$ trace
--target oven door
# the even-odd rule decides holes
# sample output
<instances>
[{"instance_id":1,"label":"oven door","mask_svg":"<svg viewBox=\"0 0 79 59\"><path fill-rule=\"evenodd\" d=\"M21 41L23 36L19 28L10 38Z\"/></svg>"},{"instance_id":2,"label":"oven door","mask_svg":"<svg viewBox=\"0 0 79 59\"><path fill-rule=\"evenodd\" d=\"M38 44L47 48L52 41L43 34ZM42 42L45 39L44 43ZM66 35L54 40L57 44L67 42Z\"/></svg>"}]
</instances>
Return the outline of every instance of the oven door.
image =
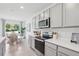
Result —
<instances>
[{"instance_id":1,"label":"oven door","mask_svg":"<svg viewBox=\"0 0 79 59\"><path fill-rule=\"evenodd\" d=\"M45 42L44 41L40 41L40 39L36 40L35 38L35 48L40 52L43 54L44 54L45 44Z\"/></svg>"}]
</instances>

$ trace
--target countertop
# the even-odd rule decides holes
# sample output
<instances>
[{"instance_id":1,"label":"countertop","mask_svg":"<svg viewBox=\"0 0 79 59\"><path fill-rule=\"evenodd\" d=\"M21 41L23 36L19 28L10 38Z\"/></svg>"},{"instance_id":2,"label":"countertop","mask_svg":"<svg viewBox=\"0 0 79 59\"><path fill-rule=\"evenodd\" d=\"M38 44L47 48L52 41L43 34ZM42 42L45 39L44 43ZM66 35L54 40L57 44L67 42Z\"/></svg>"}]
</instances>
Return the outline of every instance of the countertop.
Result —
<instances>
[{"instance_id":1,"label":"countertop","mask_svg":"<svg viewBox=\"0 0 79 59\"><path fill-rule=\"evenodd\" d=\"M61 38L57 39L54 39L53 38L45 40L45 42L49 42L49 43L53 44L66 48L74 51L79 52L79 44L72 43L71 44L70 39ZM33 35L30 36L35 37Z\"/></svg>"},{"instance_id":2,"label":"countertop","mask_svg":"<svg viewBox=\"0 0 79 59\"><path fill-rule=\"evenodd\" d=\"M79 44L72 43L69 41L65 39L49 39L44 41L47 42L55 44L62 47L70 49L74 51L79 52Z\"/></svg>"}]
</instances>

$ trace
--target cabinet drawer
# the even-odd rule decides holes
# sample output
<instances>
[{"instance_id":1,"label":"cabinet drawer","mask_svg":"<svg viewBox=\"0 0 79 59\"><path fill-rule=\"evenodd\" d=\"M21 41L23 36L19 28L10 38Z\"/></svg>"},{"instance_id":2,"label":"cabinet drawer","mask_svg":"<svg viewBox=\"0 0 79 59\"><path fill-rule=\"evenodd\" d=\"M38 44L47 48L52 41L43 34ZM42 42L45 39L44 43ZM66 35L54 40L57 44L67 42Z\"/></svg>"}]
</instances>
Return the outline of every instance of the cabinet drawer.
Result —
<instances>
[{"instance_id":1,"label":"cabinet drawer","mask_svg":"<svg viewBox=\"0 0 79 59\"><path fill-rule=\"evenodd\" d=\"M45 42L45 45L50 47L51 48L56 50L57 46L48 42Z\"/></svg>"},{"instance_id":2,"label":"cabinet drawer","mask_svg":"<svg viewBox=\"0 0 79 59\"><path fill-rule=\"evenodd\" d=\"M47 46L45 46L45 56L56 56L56 50L52 49Z\"/></svg>"},{"instance_id":3,"label":"cabinet drawer","mask_svg":"<svg viewBox=\"0 0 79 59\"><path fill-rule=\"evenodd\" d=\"M63 53L59 52L58 52L58 56L69 56Z\"/></svg>"},{"instance_id":4,"label":"cabinet drawer","mask_svg":"<svg viewBox=\"0 0 79 59\"><path fill-rule=\"evenodd\" d=\"M79 56L79 53L71 50L69 49L64 48L62 47L58 47L58 51L59 51L67 55L72 56Z\"/></svg>"}]
</instances>

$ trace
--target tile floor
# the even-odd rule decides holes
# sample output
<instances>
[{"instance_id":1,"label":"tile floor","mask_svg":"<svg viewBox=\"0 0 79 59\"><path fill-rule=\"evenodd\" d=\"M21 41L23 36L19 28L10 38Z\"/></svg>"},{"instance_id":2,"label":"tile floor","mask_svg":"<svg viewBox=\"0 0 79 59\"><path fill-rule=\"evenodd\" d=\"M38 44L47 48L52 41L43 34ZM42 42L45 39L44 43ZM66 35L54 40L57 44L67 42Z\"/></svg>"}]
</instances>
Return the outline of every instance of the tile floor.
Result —
<instances>
[{"instance_id":1,"label":"tile floor","mask_svg":"<svg viewBox=\"0 0 79 59\"><path fill-rule=\"evenodd\" d=\"M13 46L11 46L8 44L6 44L6 51L5 56L36 56L35 52L28 47L24 47L27 46L23 44L24 42L23 41L18 44Z\"/></svg>"}]
</instances>

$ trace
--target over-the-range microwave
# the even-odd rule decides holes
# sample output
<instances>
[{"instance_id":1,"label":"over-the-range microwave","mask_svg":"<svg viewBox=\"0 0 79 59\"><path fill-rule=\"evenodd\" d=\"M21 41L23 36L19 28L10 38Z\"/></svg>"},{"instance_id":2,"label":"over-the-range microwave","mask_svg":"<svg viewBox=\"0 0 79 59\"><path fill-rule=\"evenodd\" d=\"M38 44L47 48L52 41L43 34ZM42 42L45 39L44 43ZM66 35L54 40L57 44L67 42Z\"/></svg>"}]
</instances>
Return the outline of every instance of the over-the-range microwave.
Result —
<instances>
[{"instance_id":1,"label":"over-the-range microwave","mask_svg":"<svg viewBox=\"0 0 79 59\"><path fill-rule=\"evenodd\" d=\"M39 21L39 28L49 28L50 26L50 17L47 19Z\"/></svg>"}]
</instances>

